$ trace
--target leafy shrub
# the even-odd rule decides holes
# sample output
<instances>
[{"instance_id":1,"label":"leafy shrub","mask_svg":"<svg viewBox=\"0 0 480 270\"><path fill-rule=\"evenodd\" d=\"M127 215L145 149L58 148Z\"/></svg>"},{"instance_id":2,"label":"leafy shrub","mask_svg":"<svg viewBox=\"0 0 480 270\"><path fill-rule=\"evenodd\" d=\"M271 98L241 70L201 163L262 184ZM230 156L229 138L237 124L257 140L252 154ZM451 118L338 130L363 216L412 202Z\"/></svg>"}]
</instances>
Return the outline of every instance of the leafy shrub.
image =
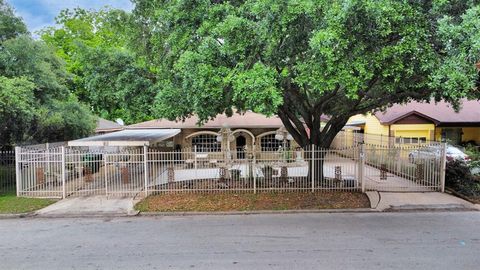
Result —
<instances>
[{"instance_id":1,"label":"leafy shrub","mask_svg":"<svg viewBox=\"0 0 480 270\"><path fill-rule=\"evenodd\" d=\"M450 188L466 196L471 197L480 197L480 183L477 178L472 175L470 169L466 163L458 160L457 160L447 162L446 166L445 185Z\"/></svg>"},{"instance_id":2,"label":"leafy shrub","mask_svg":"<svg viewBox=\"0 0 480 270\"><path fill-rule=\"evenodd\" d=\"M468 144L465 149L465 153L471 158L471 162L468 165L472 173L476 175L480 175L480 148L477 146L470 144Z\"/></svg>"}]
</instances>

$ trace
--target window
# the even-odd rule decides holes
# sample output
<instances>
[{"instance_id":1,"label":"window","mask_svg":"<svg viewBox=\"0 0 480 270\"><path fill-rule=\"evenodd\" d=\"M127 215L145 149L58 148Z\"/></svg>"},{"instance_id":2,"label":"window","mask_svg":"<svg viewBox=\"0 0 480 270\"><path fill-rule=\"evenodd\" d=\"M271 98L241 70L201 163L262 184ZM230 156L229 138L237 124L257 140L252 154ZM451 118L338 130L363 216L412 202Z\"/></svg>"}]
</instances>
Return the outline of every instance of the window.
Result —
<instances>
[{"instance_id":1,"label":"window","mask_svg":"<svg viewBox=\"0 0 480 270\"><path fill-rule=\"evenodd\" d=\"M396 137L395 139L395 143L399 144L403 143L404 144L411 144L426 143L426 137Z\"/></svg>"},{"instance_id":2,"label":"window","mask_svg":"<svg viewBox=\"0 0 480 270\"><path fill-rule=\"evenodd\" d=\"M277 151L281 149L283 145L283 142L284 141L275 139L275 134L271 134L261 137L261 151ZM286 143L286 148L289 149L290 147L290 141L287 140Z\"/></svg>"},{"instance_id":3,"label":"window","mask_svg":"<svg viewBox=\"0 0 480 270\"><path fill-rule=\"evenodd\" d=\"M208 134L201 134L192 138L192 150L196 149L197 152L220 152L221 148L221 143L217 141L217 137L216 135Z\"/></svg>"}]
</instances>

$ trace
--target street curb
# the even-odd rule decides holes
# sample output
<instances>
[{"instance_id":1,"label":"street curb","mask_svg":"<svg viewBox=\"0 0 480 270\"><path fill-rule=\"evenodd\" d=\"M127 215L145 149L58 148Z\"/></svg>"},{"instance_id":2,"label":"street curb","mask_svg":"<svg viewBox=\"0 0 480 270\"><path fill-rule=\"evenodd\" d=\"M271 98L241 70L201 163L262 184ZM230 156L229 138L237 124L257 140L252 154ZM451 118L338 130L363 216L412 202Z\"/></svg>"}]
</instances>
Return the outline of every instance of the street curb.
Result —
<instances>
[{"instance_id":1,"label":"street curb","mask_svg":"<svg viewBox=\"0 0 480 270\"><path fill-rule=\"evenodd\" d=\"M448 212L471 211L478 211L480 210L474 207L468 207L464 205L460 204L449 204L447 205L412 205L394 206L390 206L390 207L383 210L383 212L409 212L416 211L441 212Z\"/></svg>"},{"instance_id":2,"label":"street curb","mask_svg":"<svg viewBox=\"0 0 480 270\"><path fill-rule=\"evenodd\" d=\"M441 207L443 208L388 208L381 211L381 212L388 213L411 212L474 212L479 211L478 209L468 208L447 208Z\"/></svg>"},{"instance_id":3,"label":"street curb","mask_svg":"<svg viewBox=\"0 0 480 270\"><path fill-rule=\"evenodd\" d=\"M102 214L94 213L83 213L61 214L36 214L31 216L31 217L48 219L49 218L106 218L127 217L133 217L138 216L139 212L140 211L130 211L132 212L124 213L100 213Z\"/></svg>"},{"instance_id":4,"label":"street curb","mask_svg":"<svg viewBox=\"0 0 480 270\"><path fill-rule=\"evenodd\" d=\"M8 219L31 218L43 218L47 219L52 218L103 218L126 217L134 217L139 215L139 211L133 211L129 213L109 213L97 214L93 213L75 214L39 214L35 212L16 214L0 214L0 220L4 219Z\"/></svg>"},{"instance_id":5,"label":"street curb","mask_svg":"<svg viewBox=\"0 0 480 270\"><path fill-rule=\"evenodd\" d=\"M3 219L8 219L25 218L35 216L35 212L28 212L26 213L8 214L0 214L0 220Z\"/></svg>"},{"instance_id":6,"label":"street curb","mask_svg":"<svg viewBox=\"0 0 480 270\"><path fill-rule=\"evenodd\" d=\"M323 209L301 210L269 210L247 211L226 211L196 212L192 211L182 212L139 212L138 216L189 216L212 215L220 216L229 215L249 215L272 214L294 214L317 213L377 213L381 211L369 208L353 208L351 209Z\"/></svg>"}]
</instances>

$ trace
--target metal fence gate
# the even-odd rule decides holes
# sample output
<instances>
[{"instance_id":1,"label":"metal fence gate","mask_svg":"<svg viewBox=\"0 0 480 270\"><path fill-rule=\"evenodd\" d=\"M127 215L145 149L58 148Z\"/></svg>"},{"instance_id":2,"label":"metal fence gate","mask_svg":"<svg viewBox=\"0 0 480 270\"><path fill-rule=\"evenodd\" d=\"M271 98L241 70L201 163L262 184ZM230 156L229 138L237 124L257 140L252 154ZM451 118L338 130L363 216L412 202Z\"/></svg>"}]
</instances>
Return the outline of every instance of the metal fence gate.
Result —
<instances>
[{"instance_id":1,"label":"metal fence gate","mask_svg":"<svg viewBox=\"0 0 480 270\"><path fill-rule=\"evenodd\" d=\"M394 147L390 148L371 146L364 146L364 167L365 190L369 190L399 192L411 192L444 191L445 167L446 162L445 155L445 145L432 145L420 147Z\"/></svg>"}]
</instances>

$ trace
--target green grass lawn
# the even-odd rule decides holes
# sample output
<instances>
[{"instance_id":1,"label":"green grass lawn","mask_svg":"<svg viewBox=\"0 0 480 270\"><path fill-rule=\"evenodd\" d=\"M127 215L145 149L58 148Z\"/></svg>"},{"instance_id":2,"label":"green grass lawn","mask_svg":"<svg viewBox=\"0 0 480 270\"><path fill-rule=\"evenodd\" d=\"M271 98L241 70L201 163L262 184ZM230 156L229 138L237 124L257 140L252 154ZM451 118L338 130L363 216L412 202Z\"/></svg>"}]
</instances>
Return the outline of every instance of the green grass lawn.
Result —
<instances>
[{"instance_id":1,"label":"green grass lawn","mask_svg":"<svg viewBox=\"0 0 480 270\"><path fill-rule=\"evenodd\" d=\"M4 193L0 193L0 214L6 214L25 213L37 210L45 207L55 202L57 200L49 199L30 198L16 197L15 192L11 191Z\"/></svg>"}]
</instances>

